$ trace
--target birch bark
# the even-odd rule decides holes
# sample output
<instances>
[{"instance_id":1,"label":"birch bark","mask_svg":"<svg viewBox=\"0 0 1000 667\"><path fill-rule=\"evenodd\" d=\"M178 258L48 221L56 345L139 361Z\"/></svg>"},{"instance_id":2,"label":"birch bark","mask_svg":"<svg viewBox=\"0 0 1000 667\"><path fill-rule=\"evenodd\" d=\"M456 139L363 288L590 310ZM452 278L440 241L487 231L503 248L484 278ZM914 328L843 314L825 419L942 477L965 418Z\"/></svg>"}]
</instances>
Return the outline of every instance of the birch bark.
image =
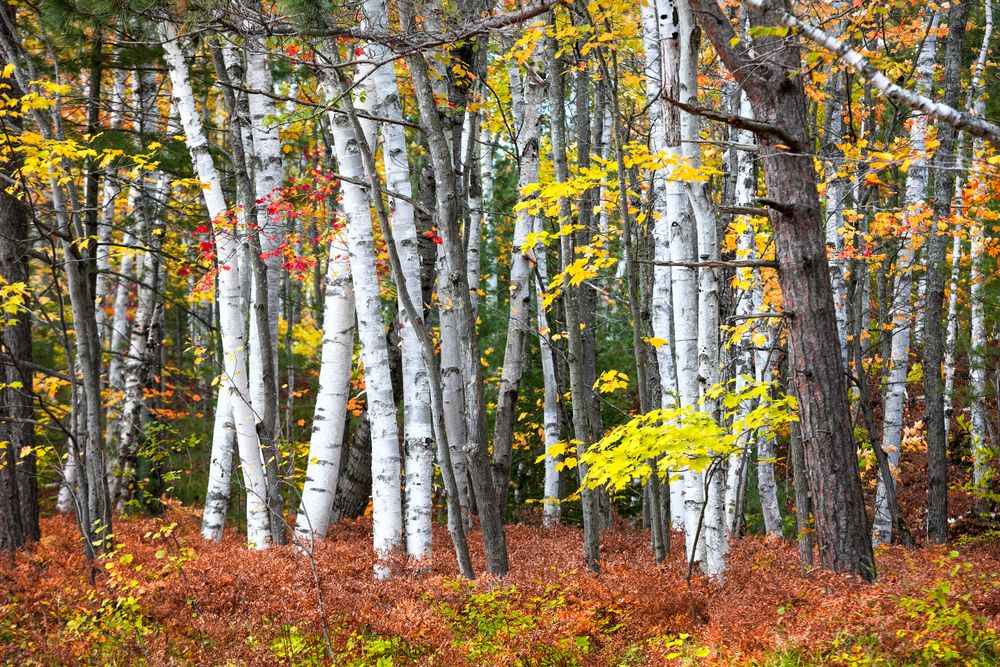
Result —
<instances>
[{"instance_id":1,"label":"birch bark","mask_svg":"<svg viewBox=\"0 0 1000 667\"><path fill-rule=\"evenodd\" d=\"M393 574L384 561L391 552L403 547L400 476L401 470L395 403L389 371L389 356L382 317L378 278L376 271L372 223L367 194L363 187L343 180L341 186L347 226L347 238L364 372L372 446L373 542L378 558L375 568L376 578L385 578ZM357 138L345 113L330 112L329 117L337 158L339 172L348 178L363 182L365 174ZM326 91L328 99L335 99L332 88Z\"/></svg>"},{"instance_id":2,"label":"birch bark","mask_svg":"<svg viewBox=\"0 0 1000 667\"><path fill-rule=\"evenodd\" d=\"M350 380L354 354L354 330L355 310L348 252L342 237L342 233L338 233L331 242L326 277L324 304L324 331L319 380L305 481L295 529L297 539L306 541L313 537L321 539L326 537L332 514L334 499L340 475L347 405L350 393Z\"/></svg>"},{"instance_id":3,"label":"birch bark","mask_svg":"<svg viewBox=\"0 0 1000 667\"><path fill-rule=\"evenodd\" d=\"M249 385L246 366L246 345L243 333L240 268L237 258L239 247L237 232L229 221L227 206L222 190L220 178L212 157L192 91L187 60L182 48L182 42L172 22L160 23L160 34L172 86L172 96L182 123L186 142L199 178L209 185L202 192L215 233L218 275L218 302L224 360L223 375L229 385L219 389L230 391L241 468L247 495L247 539L252 548L266 548L270 542L270 525L266 502L266 485L253 411L249 402Z\"/></svg>"},{"instance_id":4,"label":"birch bark","mask_svg":"<svg viewBox=\"0 0 1000 667\"><path fill-rule=\"evenodd\" d=\"M928 125L927 115L916 115L910 118L909 135L910 149L916 157L907 173L905 199L907 221L911 229L902 242L895 268L895 281L892 300L892 325L889 367L885 388L882 446L893 470L899 465L906 386L909 364L911 321L913 317L912 296L916 232L912 228L923 208L928 186L928 169L925 155ZM936 49L936 30L940 15L935 12L929 17L927 35L917 55L914 78L916 87L921 91L929 90L932 80ZM886 544L892 540L893 528L885 493L884 482L880 475L876 493L875 512L872 529L873 545Z\"/></svg>"}]
</instances>

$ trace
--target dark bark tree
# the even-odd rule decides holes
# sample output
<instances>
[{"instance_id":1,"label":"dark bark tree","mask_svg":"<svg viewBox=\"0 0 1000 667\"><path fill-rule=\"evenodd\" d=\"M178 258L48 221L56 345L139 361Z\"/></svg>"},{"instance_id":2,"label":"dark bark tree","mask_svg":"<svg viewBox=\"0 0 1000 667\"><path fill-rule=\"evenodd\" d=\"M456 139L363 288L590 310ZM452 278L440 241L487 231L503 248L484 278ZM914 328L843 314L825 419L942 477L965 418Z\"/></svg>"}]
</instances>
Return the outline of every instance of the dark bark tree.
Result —
<instances>
[{"instance_id":1,"label":"dark bark tree","mask_svg":"<svg viewBox=\"0 0 1000 667\"><path fill-rule=\"evenodd\" d=\"M853 437L843 362L841 357L822 224L806 102L800 70L802 63L797 37L761 36L754 40L752 50L745 49L716 0L690 0L698 20L722 61L751 100L765 179L770 221L773 229L779 278L788 322L788 344L793 382L798 398L803 449L811 490L821 566L837 571L854 573L867 580L874 580L875 571ZM760 10L747 8L752 26L771 27L780 25L775 9ZM779 4L787 11L787 0Z\"/></svg>"},{"instance_id":2,"label":"dark bark tree","mask_svg":"<svg viewBox=\"0 0 1000 667\"><path fill-rule=\"evenodd\" d=\"M0 551L12 552L29 541L39 539L36 467L36 458L33 451L34 431L31 421L33 412L32 373L26 366L32 361L30 312L25 308L3 315L5 322L0 324ZM23 203L4 189L0 189L0 278L5 286L28 283L27 237L28 231L28 216ZM16 166L9 160L0 170L6 179L17 180ZM2 129L5 134L12 130L8 125Z\"/></svg>"}]
</instances>

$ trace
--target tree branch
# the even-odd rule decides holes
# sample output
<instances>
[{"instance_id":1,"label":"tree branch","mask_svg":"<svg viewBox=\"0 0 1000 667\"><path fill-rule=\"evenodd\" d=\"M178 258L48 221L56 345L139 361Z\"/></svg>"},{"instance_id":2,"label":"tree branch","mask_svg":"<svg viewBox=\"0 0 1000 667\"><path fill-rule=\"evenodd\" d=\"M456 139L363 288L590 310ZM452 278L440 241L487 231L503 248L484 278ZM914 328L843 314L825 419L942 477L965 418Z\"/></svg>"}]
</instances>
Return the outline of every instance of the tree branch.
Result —
<instances>
[{"instance_id":1,"label":"tree branch","mask_svg":"<svg viewBox=\"0 0 1000 667\"><path fill-rule=\"evenodd\" d=\"M779 7L771 0L742 0L746 4L764 11L773 12L782 25L795 30L814 43L836 55L870 82L872 86L892 101L912 109L921 111L958 130L967 132L977 137L1000 144L1000 127L986 120L958 110L950 106L904 88L893 82L860 53L821 29L797 18L789 12Z\"/></svg>"},{"instance_id":2,"label":"tree branch","mask_svg":"<svg viewBox=\"0 0 1000 667\"><path fill-rule=\"evenodd\" d=\"M643 264L657 266L692 268L708 268L729 269L752 268L778 268L777 262L772 260L746 260L693 262L671 261L643 260L636 259L635 262Z\"/></svg>"},{"instance_id":3,"label":"tree branch","mask_svg":"<svg viewBox=\"0 0 1000 667\"><path fill-rule=\"evenodd\" d=\"M782 128L773 125L765 122L742 116L731 114L681 102L673 99L664 94L662 98L670 104L690 114L699 116L727 124L734 127L747 130L755 134L771 136L780 140L790 149L796 151L801 151L801 145Z\"/></svg>"}]
</instances>

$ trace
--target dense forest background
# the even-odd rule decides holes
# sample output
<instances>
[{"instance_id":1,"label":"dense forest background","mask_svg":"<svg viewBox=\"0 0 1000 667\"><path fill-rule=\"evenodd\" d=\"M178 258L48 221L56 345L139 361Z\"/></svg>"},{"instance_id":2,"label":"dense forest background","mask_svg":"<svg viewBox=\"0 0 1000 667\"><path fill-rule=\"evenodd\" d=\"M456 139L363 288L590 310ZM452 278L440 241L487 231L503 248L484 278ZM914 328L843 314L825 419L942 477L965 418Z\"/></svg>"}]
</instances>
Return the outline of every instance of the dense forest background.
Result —
<instances>
[{"instance_id":1,"label":"dense forest background","mask_svg":"<svg viewBox=\"0 0 1000 667\"><path fill-rule=\"evenodd\" d=\"M237 664L997 664L1000 605L997 500L1000 212L993 3L728 1L442 2L9 0L0 5L0 584L0 657L12 664L218 663Z\"/></svg>"}]
</instances>

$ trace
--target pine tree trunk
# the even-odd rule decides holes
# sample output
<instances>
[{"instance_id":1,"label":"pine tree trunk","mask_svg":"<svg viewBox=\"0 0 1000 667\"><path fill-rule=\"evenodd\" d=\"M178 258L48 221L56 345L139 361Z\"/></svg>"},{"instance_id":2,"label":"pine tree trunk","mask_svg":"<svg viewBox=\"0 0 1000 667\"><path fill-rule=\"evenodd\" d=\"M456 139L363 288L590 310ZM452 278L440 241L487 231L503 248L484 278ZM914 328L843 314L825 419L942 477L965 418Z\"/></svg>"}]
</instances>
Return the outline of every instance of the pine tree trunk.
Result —
<instances>
[{"instance_id":1,"label":"pine tree trunk","mask_svg":"<svg viewBox=\"0 0 1000 667\"><path fill-rule=\"evenodd\" d=\"M32 371L24 365L32 362L30 306L33 300L27 293L24 303L13 313L5 315L6 322L0 329L0 444L0 552L12 553L26 543L39 538L36 455L33 450L34 443ZM30 291L28 253L28 212L20 198L0 189L0 279L3 285ZM9 159L2 169L5 178L16 178L17 160ZM19 290L6 298L13 304Z\"/></svg>"},{"instance_id":2,"label":"pine tree trunk","mask_svg":"<svg viewBox=\"0 0 1000 667\"><path fill-rule=\"evenodd\" d=\"M875 576L872 547L866 536L866 520L851 422L820 216L816 170L811 156L803 149L810 144L804 89L800 75L801 55L795 36L759 35L755 40L755 53L767 53L766 58L749 55L735 46L740 42L715 0L690 0L697 18L721 59L751 100L756 120L782 129L781 135L760 131L758 137L773 230L779 278L788 318L787 336L792 378L799 401L803 446L813 498L821 565L832 570L852 572L869 581ZM773 26L779 23L776 9L750 13L755 26Z\"/></svg>"}]
</instances>

